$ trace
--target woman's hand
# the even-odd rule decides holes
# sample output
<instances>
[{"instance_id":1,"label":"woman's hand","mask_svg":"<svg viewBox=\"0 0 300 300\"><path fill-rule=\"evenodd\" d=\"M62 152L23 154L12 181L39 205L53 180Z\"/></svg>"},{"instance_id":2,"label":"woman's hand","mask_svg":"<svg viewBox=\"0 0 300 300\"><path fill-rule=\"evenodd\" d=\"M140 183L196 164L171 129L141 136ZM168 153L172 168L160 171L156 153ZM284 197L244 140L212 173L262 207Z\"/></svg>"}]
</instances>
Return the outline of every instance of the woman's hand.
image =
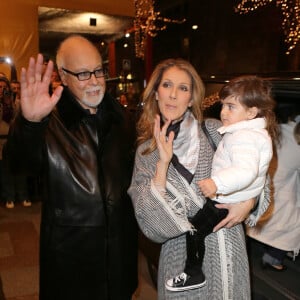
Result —
<instances>
[{"instance_id":1,"label":"woman's hand","mask_svg":"<svg viewBox=\"0 0 300 300\"><path fill-rule=\"evenodd\" d=\"M165 189L166 183L166 179L168 167L173 155L173 148L174 132L170 132L168 138L166 135L167 129L170 124L170 120L165 123L161 129L160 126L160 117L157 115L154 121L154 127L153 132L156 142L159 153L159 161L157 162L157 166L155 175L153 179L156 186L161 189Z\"/></svg>"},{"instance_id":2,"label":"woman's hand","mask_svg":"<svg viewBox=\"0 0 300 300\"><path fill-rule=\"evenodd\" d=\"M42 74L43 64L43 56L40 54L38 54L36 61L32 56L29 61L28 69L22 68L21 75L21 99L20 103L22 111L24 118L30 121L35 122L39 122L51 112L58 101L62 93L63 87L57 87L51 97L49 94L49 87L52 73L53 69L53 62L51 61L48 62L46 70L44 74Z\"/></svg>"},{"instance_id":3,"label":"woman's hand","mask_svg":"<svg viewBox=\"0 0 300 300\"><path fill-rule=\"evenodd\" d=\"M215 226L213 231L215 232L224 227L226 228L230 228L244 221L248 216L250 212L254 206L256 202L257 201L253 198L246 201L241 202L237 203L227 204L216 204L215 206L218 208L223 208L228 209L228 214L226 218L222 220L219 224Z\"/></svg>"},{"instance_id":4,"label":"woman's hand","mask_svg":"<svg viewBox=\"0 0 300 300\"><path fill-rule=\"evenodd\" d=\"M171 131L168 137L166 135L167 129L171 122L171 120L166 121L162 128L160 128L160 116L156 115L154 122L154 135L159 153L160 157L160 161L163 163L169 164L172 158L173 154L173 148L174 132Z\"/></svg>"}]
</instances>

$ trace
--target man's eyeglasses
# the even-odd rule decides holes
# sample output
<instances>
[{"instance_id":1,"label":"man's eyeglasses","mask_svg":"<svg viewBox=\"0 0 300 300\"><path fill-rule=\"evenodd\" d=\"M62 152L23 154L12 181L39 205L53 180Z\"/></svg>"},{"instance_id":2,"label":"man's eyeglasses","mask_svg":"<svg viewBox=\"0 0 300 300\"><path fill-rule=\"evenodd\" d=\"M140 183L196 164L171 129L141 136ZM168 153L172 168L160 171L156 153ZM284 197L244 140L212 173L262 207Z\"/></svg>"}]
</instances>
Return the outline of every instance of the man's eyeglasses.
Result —
<instances>
[{"instance_id":1,"label":"man's eyeglasses","mask_svg":"<svg viewBox=\"0 0 300 300\"><path fill-rule=\"evenodd\" d=\"M62 68L63 71L67 73L77 77L79 81L82 81L89 80L91 77L93 73L96 78L106 77L105 76L107 75L107 71L106 70L101 68L99 69L97 69L91 72L89 71L87 71L76 73L73 72L64 68Z\"/></svg>"}]
</instances>

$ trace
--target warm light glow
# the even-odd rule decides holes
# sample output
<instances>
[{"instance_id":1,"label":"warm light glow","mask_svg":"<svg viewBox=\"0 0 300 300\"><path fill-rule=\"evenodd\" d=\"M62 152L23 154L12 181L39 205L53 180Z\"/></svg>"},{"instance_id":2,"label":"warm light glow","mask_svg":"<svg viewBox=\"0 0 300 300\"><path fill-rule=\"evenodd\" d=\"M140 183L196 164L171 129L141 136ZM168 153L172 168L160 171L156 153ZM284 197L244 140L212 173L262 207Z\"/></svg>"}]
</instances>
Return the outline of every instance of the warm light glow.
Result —
<instances>
[{"instance_id":1,"label":"warm light glow","mask_svg":"<svg viewBox=\"0 0 300 300\"><path fill-rule=\"evenodd\" d=\"M204 98L203 102L202 103L202 107L204 110L215 104L216 102L220 101L219 97L218 92L216 92Z\"/></svg>"},{"instance_id":2,"label":"warm light glow","mask_svg":"<svg viewBox=\"0 0 300 300\"><path fill-rule=\"evenodd\" d=\"M127 38L131 37L130 36L130 33L126 33L125 36Z\"/></svg>"},{"instance_id":3,"label":"warm light glow","mask_svg":"<svg viewBox=\"0 0 300 300\"><path fill-rule=\"evenodd\" d=\"M299 41L300 37L300 0L242 0L240 4L235 7L235 11L241 14L246 14L257 9L266 5L272 2L276 2L276 6L280 8L283 16L282 26L285 37L285 42L287 45L287 49L286 54L288 55L296 46Z\"/></svg>"},{"instance_id":4,"label":"warm light glow","mask_svg":"<svg viewBox=\"0 0 300 300\"><path fill-rule=\"evenodd\" d=\"M121 83L118 84L118 88L121 92L123 89L123 84Z\"/></svg>"},{"instance_id":5,"label":"warm light glow","mask_svg":"<svg viewBox=\"0 0 300 300\"><path fill-rule=\"evenodd\" d=\"M10 57L6 57L5 60L6 63L11 64L12 64L12 61Z\"/></svg>"},{"instance_id":6,"label":"warm light glow","mask_svg":"<svg viewBox=\"0 0 300 300\"><path fill-rule=\"evenodd\" d=\"M198 25L193 25L192 28L193 30L197 30L198 29Z\"/></svg>"},{"instance_id":7,"label":"warm light glow","mask_svg":"<svg viewBox=\"0 0 300 300\"><path fill-rule=\"evenodd\" d=\"M154 0L134 0L135 6L135 18L134 22L135 34L135 52L137 57L144 59L144 55L146 44L146 40L148 35L151 37L155 37L159 31L166 30L166 23L175 23L180 24L186 21L185 19L181 20L174 20L166 18L160 16L160 12L154 11Z\"/></svg>"}]
</instances>

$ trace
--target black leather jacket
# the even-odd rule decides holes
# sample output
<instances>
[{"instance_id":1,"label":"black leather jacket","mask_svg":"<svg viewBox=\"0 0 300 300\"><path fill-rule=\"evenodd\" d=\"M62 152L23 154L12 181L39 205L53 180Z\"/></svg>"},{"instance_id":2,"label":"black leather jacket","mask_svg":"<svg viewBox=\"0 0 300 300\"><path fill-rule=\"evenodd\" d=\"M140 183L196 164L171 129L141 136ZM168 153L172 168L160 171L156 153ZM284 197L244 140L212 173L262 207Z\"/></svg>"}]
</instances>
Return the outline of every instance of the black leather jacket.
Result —
<instances>
[{"instance_id":1,"label":"black leather jacket","mask_svg":"<svg viewBox=\"0 0 300 300\"><path fill-rule=\"evenodd\" d=\"M133 291L136 285L136 264L137 250L136 235L137 229L130 199L127 194L127 190L130 183L133 159L131 155L131 146L126 129L126 124L121 106L106 93L95 115L92 115L81 107L68 90L64 88L63 94L54 111L44 120L40 123L29 122L21 116L17 117L11 128L7 146L15 170L22 169L42 175L45 191L43 199L42 227L50 224L81 227L102 226L106 228L105 235L98 238L108 245L107 251L111 259L108 266L112 273L110 277L115 278L115 282L121 283L120 289L116 289L111 293L120 293L123 284L125 289ZM123 271L121 259L126 259L127 270ZM125 278L117 278L125 275L125 271L129 275ZM132 265L128 271L128 261ZM123 299L117 296L110 299ZM120 250L120 245L125 248Z\"/></svg>"}]
</instances>

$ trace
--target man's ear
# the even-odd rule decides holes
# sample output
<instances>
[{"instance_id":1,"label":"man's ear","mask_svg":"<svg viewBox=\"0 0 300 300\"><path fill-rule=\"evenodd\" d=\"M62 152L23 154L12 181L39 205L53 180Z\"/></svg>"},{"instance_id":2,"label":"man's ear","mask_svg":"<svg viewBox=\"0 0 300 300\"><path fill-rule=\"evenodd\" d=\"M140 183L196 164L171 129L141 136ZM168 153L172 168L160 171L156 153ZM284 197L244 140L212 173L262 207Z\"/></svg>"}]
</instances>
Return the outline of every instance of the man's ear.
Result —
<instances>
[{"instance_id":1,"label":"man's ear","mask_svg":"<svg viewBox=\"0 0 300 300\"><path fill-rule=\"evenodd\" d=\"M61 81L65 87L66 86L67 86L65 75L65 74L62 69L60 69L58 70Z\"/></svg>"},{"instance_id":2,"label":"man's ear","mask_svg":"<svg viewBox=\"0 0 300 300\"><path fill-rule=\"evenodd\" d=\"M252 108L248 108L247 112L248 118L248 120L254 119L257 115L259 110L258 109L257 107L250 107Z\"/></svg>"}]
</instances>

